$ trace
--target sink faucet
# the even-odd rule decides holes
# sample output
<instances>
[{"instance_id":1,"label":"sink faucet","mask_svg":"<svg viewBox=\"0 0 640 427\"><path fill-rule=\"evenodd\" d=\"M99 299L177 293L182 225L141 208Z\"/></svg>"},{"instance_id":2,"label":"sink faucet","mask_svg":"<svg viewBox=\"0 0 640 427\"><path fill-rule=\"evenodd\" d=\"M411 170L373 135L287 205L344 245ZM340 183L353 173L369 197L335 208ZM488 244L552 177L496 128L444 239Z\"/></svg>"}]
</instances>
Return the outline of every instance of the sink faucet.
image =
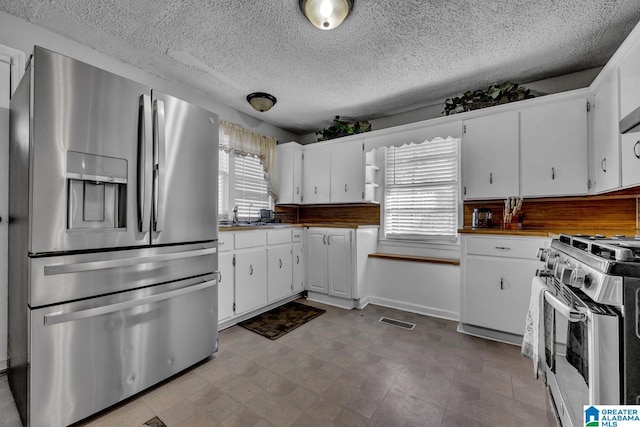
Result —
<instances>
[{"instance_id":1,"label":"sink faucet","mask_svg":"<svg viewBox=\"0 0 640 427\"><path fill-rule=\"evenodd\" d=\"M238 205L235 205L233 209L233 218L232 222L235 224L238 223Z\"/></svg>"}]
</instances>

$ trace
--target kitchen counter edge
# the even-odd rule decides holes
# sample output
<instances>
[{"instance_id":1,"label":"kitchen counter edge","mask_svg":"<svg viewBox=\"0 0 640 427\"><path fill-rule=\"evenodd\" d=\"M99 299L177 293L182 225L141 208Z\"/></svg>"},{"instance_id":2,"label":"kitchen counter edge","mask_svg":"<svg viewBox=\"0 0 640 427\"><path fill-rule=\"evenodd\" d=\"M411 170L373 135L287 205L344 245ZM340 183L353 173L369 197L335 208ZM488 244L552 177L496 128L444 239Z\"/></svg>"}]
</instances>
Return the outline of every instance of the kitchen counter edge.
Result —
<instances>
[{"instance_id":1,"label":"kitchen counter edge","mask_svg":"<svg viewBox=\"0 0 640 427\"><path fill-rule=\"evenodd\" d=\"M250 226L219 226L218 229L221 232L228 232L258 230L267 230L280 229L295 228L314 227L337 228L348 228L352 229L373 228L379 228L379 225L367 225L347 223L309 223L285 224L279 223L281 224Z\"/></svg>"},{"instance_id":2,"label":"kitchen counter edge","mask_svg":"<svg viewBox=\"0 0 640 427\"><path fill-rule=\"evenodd\" d=\"M457 230L459 234L496 235L528 236L537 237L544 237L557 238L560 233L573 235L578 234L590 235L601 234L607 236L622 235L630 237L635 236L640 234L640 230L636 229L617 229L613 228L609 229L601 228L583 228L577 229L569 228L557 230L554 229L538 228L506 229L504 228L481 228L465 227Z\"/></svg>"}]
</instances>

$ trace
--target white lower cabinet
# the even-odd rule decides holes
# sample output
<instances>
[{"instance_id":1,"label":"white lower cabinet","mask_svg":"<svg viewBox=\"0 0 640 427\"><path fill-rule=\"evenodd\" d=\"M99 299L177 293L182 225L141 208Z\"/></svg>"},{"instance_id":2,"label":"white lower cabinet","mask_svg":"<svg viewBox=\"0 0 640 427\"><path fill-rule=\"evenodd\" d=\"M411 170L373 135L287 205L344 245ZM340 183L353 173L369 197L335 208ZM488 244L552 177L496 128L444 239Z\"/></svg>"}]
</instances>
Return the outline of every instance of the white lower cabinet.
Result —
<instances>
[{"instance_id":1,"label":"white lower cabinet","mask_svg":"<svg viewBox=\"0 0 640 427\"><path fill-rule=\"evenodd\" d=\"M306 290L310 299L347 308L362 308L366 304L365 285L367 281L367 270L368 254L375 252L377 243L378 231L377 227L343 228L319 228L311 227L306 230L305 241Z\"/></svg>"},{"instance_id":2,"label":"white lower cabinet","mask_svg":"<svg viewBox=\"0 0 640 427\"><path fill-rule=\"evenodd\" d=\"M219 250L218 263L220 272L218 293L219 297L218 318L220 327L227 327L267 309L278 305L279 301L286 302L293 298L304 290L303 229L298 227L277 229L248 230L220 233L218 246Z\"/></svg>"},{"instance_id":3,"label":"white lower cabinet","mask_svg":"<svg viewBox=\"0 0 640 427\"><path fill-rule=\"evenodd\" d=\"M308 273L307 278L308 290L341 298L351 298L353 293L352 257L351 250L352 230L348 229L318 228L310 228L307 235Z\"/></svg>"},{"instance_id":4,"label":"white lower cabinet","mask_svg":"<svg viewBox=\"0 0 640 427\"><path fill-rule=\"evenodd\" d=\"M274 248L267 248L268 274L268 289L267 294L268 298L268 302L273 302L293 293L293 279L292 250L291 245L284 245Z\"/></svg>"},{"instance_id":5,"label":"white lower cabinet","mask_svg":"<svg viewBox=\"0 0 640 427\"><path fill-rule=\"evenodd\" d=\"M220 252L218 258L218 269L220 273L218 285L218 320L221 321L231 318L234 314L234 302L235 298L234 294L235 290L234 268L233 261L234 255L230 252Z\"/></svg>"},{"instance_id":6,"label":"white lower cabinet","mask_svg":"<svg viewBox=\"0 0 640 427\"><path fill-rule=\"evenodd\" d=\"M549 246L549 239L533 237L475 236L462 236L461 279L462 286L461 299L461 320L463 324L518 336L523 336L530 297L532 280L541 263L536 257L537 248ZM487 331L486 336L492 336L492 331Z\"/></svg>"},{"instance_id":7,"label":"white lower cabinet","mask_svg":"<svg viewBox=\"0 0 640 427\"><path fill-rule=\"evenodd\" d=\"M304 258L303 246L302 242L292 244L292 260L293 270L292 274L293 280L293 292L296 293L302 292L304 289L305 272L304 265L305 267Z\"/></svg>"},{"instance_id":8,"label":"white lower cabinet","mask_svg":"<svg viewBox=\"0 0 640 427\"><path fill-rule=\"evenodd\" d=\"M235 278L235 294L236 314L241 314L267 304L267 255L265 249L258 249L236 253Z\"/></svg>"}]
</instances>

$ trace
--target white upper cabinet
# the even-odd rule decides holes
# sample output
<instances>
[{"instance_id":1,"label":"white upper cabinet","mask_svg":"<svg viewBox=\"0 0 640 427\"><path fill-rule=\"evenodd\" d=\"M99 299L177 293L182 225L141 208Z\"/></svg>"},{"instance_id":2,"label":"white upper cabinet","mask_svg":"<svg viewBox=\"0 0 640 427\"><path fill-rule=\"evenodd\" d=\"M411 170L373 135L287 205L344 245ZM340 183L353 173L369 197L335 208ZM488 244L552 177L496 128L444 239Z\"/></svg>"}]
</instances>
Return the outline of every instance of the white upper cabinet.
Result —
<instances>
[{"instance_id":1,"label":"white upper cabinet","mask_svg":"<svg viewBox=\"0 0 640 427\"><path fill-rule=\"evenodd\" d=\"M305 148L304 156L305 156L303 175L303 193L304 197L303 201L305 204L326 203L330 201L330 185L331 167L330 163L331 159L331 146L327 145L312 145Z\"/></svg>"},{"instance_id":2,"label":"white upper cabinet","mask_svg":"<svg viewBox=\"0 0 640 427\"><path fill-rule=\"evenodd\" d=\"M508 111L501 113L468 119L463 122L464 133L462 142L463 164L463 198L468 200L475 199L500 199L506 196L519 194L519 136L518 111Z\"/></svg>"},{"instance_id":3,"label":"white upper cabinet","mask_svg":"<svg viewBox=\"0 0 640 427\"><path fill-rule=\"evenodd\" d=\"M332 203L338 203L361 202L364 200L364 154L362 142L349 142L348 144L340 145L335 144L331 146L331 186L330 199Z\"/></svg>"},{"instance_id":4,"label":"white upper cabinet","mask_svg":"<svg viewBox=\"0 0 640 427\"><path fill-rule=\"evenodd\" d=\"M302 197L303 193L302 184L303 156L304 150L300 144L292 142L277 145L278 171L278 204L298 204L302 203Z\"/></svg>"},{"instance_id":5,"label":"white upper cabinet","mask_svg":"<svg viewBox=\"0 0 640 427\"><path fill-rule=\"evenodd\" d=\"M587 98L577 98L538 105L520 110L521 176L521 195L525 197L530 196L553 196L586 194L588 190L588 169Z\"/></svg>"},{"instance_id":6,"label":"white upper cabinet","mask_svg":"<svg viewBox=\"0 0 640 427\"><path fill-rule=\"evenodd\" d=\"M591 141L594 155L591 166L591 175L596 193L612 190L620 187L620 147L618 95L618 71L612 71L605 81L599 88L595 94L594 99L593 122L593 137Z\"/></svg>"},{"instance_id":7,"label":"white upper cabinet","mask_svg":"<svg viewBox=\"0 0 640 427\"><path fill-rule=\"evenodd\" d=\"M637 41L621 63L619 67L620 89L620 117L623 118L640 106L640 41Z\"/></svg>"},{"instance_id":8,"label":"white upper cabinet","mask_svg":"<svg viewBox=\"0 0 640 427\"><path fill-rule=\"evenodd\" d=\"M621 136L622 182L622 186L627 187L640 184L640 132L630 133Z\"/></svg>"}]
</instances>

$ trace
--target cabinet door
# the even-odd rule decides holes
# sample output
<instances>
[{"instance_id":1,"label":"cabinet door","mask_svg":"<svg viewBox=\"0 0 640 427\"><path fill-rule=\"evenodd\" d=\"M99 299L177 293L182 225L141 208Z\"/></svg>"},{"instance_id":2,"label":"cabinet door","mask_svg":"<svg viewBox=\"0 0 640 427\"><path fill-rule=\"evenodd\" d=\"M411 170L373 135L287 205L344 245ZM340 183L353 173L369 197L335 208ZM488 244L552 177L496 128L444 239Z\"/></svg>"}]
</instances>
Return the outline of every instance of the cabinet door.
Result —
<instances>
[{"instance_id":1,"label":"cabinet door","mask_svg":"<svg viewBox=\"0 0 640 427\"><path fill-rule=\"evenodd\" d=\"M306 148L304 155L305 157L303 175L303 200L305 204L324 203L330 202L330 176L331 172L330 163L330 146L323 146Z\"/></svg>"},{"instance_id":2,"label":"cabinet door","mask_svg":"<svg viewBox=\"0 0 640 427\"><path fill-rule=\"evenodd\" d=\"M595 192L602 192L620 187L620 163L618 97L618 80L616 72L611 72L608 78L595 95L594 100L594 125L593 150L594 154L592 168Z\"/></svg>"},{"instance_id":3,"label":"cabinet door","mask_svg":"<svg viewBox=\"0 0 640 427\"><path fill-rule=\"evenodd\" d=\"M303 243L294 243L293 246L292 262L293 264L293 292L296 293L304 291L304 260Z\"/></svg>"},{"instance_id":4,"label":"cabinet door","mask_svg":"<svg viewBox=\"0 0 640 427\"><path fill-rule=\"evenodd\" d=\"M340 145L331 145L331 202L337 203L362 202L364 198L364 158L363 143L361 141Z\"/></svg>"},{"instance_id":5,"label":"cabinet door","mask_svg":"<svg viewBox=\"0 0 640 427\"><path fill-rule=\"evenodd\" d=\"M267 270L266 249L236 253L235 286L236 314L240 314L267 304Z\"/></svg>"},{"instance_id":6,"label":"cabinet door","mask_svg":"<svg viewBox=\"0 0 640 427\"><path fill-rule=\"evenodd\" d=\"M218 263L220 274L218 285L218 320L221 321L232 317L234 313L233 309L234 301L234 276L233 253L225 252L218 255Z\"/></svg>"},{"instance_id":7,"label":"cabinet door","mask_svg":"<svg viewBox=\"0 0 640 427\"><path fill-rule=\"evenodd\" d=\"M520 114L521 144L521 195L526 196L552 196L585 194L589 191L587 186L588 176L588 147L586 98L580 98L541 105L521 110Z\"/></svg>"},{"instance_id":8,"label":"cabinet door","mask_svg":"<svg viewBox=\"0 0 640 427\"><path fill-rule=\"evenodd\" d=\"M621 141L622 177L622 185L626 187L640 184L640 133L630 133L628 134L621 135L622 143Z\"/></svg>"},{"instance_id":9,"label":"cabinet door","mask_svg":"<svg viewBox=\"0 0 640 427\"><path fill-rule=\"evenodd\" d=\"M620 87L620 117L623 118L637 108L640 107L640 100L638 96L640 92L640 42L637 42L627 55L620 65L619 69Z\"/></svg>"},{"instance_id":10,"label":"cabinet door","mask_svg":"<svg viewBox=\"0 0 640 427\"><path fill-rule=\"evenodd\" d=\"M300 148L295 148L293 154L293 183L292 187L293 197L293 204L301 204L303 197L302 179L303 167L303 155L304 151Z\"/></svg>"},{"instance_id":11,"label":"cabinet door","mask_svg":"<svg viewBox=\"0 0 640 427\"><path fill-rule=\"evenodd\" d=\"M331 230L327 237L327 258L328 280L328 291L329 295L345 298L352 298L353 292L353 283L351 271L352 264L351 253L351 230Z\"/></svg>"},{"instance_id":12,"label":"cabinet door","mask_svg":"<svg viewBox=\"0 0 640 427\"><path fill-rule=\"evenodd\" d=\"M315 228L308 229L305 237L306 253L308 255L307 270L307 280L306 284L308 290L327 294L328 289L327 284L327 268L326 229Z\"/></svg>"},{"instance_id":13,"label":"cabinet door","mask_svg":"<svg viewBox=\"0 0 640 427\"><path fill-rule=\"evenodd\" d=\"M510 111L471 119L463 121L464 131L462 142L463 166L464 173L463 178L463 198L468 199L502 198L506 196L519 194L519 184L518 180L519 172L519 136L518 111Z\"/></svg>"},{"instance_id":14,"label":"cabinet door","mask_svg":"<svg viewBox=\"0 0 640 427\"><path fill-rule=\"evenodd\" d=\"M302 166L303 150L295 141L290 143L280 144L277 147L278 169L278 204L297 204L301 203L302 195Z\"/></svg>"},{"instance_id":15,"label":"cabinet door","mask_svg":"<svg viewBox=\"0 0 640 427\"><path fill-rule=\"evenodd\" d=\"M267 294L269 302L275 301L292 294L292 254L290 245L284 245L267 249L267 258L268 290Z\"/></svg>"},{"instance_id":16,"label":"cabinet door","mask_svg":"<svg viewBox=\"0 0 640 427\"><path fill-rule=\"evenodd\" d=\"M528 310L532 278L540 263L534 260L511 259L499 257L467 256L464 277L466 288L464 314L464 322L474 325L519 335L523 335L525 326L526 314Z\"/></svg>"}]
</instances>

